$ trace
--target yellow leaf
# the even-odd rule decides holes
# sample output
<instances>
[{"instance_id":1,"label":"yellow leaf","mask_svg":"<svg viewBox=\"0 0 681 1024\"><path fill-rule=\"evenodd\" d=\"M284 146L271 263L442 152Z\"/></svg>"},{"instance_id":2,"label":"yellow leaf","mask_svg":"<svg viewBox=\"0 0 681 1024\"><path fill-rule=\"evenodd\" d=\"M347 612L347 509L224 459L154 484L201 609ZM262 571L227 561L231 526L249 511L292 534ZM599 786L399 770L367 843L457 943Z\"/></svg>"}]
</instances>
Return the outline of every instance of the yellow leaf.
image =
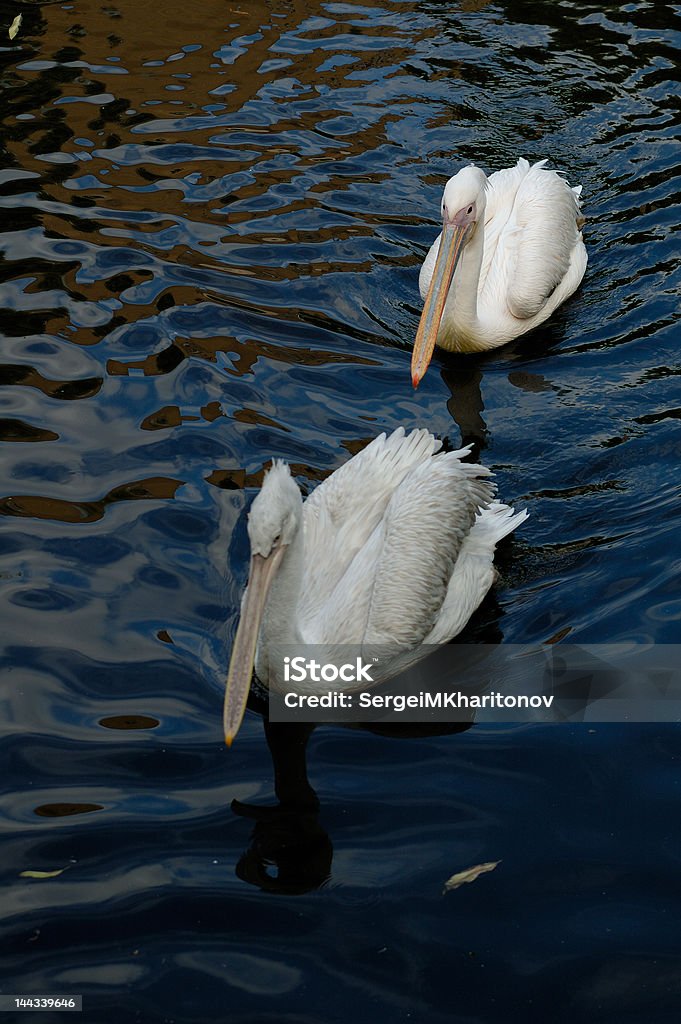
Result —
<instances>
[{"instance_id":1,"label":"yellow leaf","mask_svg":"<svg viewBox=\"0 0 681 1024\"><path fill-rule=\"evenodd\" d=\"M487 862L473 866L450 877L445 883L443 891L443 895L449 891L459 888L461 885L475 881L480 875L495 869L501 861Z\"/></svg>"},{"instance_id":2,"label":"yellow leaf","mask_svg":"<svg viewBox=\"0 0 681 1024\"><path fill-rule=\"evenodd\" d=\"M9 29L8 34L10 40L14 39L18 33L22 20L22 15L18 14L14 19Z\"/></svg>"},{"instance_id":3,"label":"yellow leaf","mask_svg":"<svg viewBox=\"0 0 681 1024\"><path fill-rule=\"evenodd\" d=\"M52 878L60 875L66 868L63 868L50 872L27 870L21 872L19 877L38 879L43 879Z\"/></svg>"}]
</instances>

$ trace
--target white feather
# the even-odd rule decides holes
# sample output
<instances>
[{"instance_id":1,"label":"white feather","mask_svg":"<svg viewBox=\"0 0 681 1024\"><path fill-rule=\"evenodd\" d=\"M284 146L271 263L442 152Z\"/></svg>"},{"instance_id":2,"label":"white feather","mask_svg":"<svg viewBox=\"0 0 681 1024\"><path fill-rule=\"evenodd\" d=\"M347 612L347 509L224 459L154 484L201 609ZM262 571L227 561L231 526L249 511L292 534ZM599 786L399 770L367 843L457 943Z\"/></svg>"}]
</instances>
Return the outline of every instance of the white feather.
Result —
<instances>
[{"instance_id":1,"label":"white feather","mask_svg":"<svg viewBox=\"0 0 681 1024\"><path fill-rule=\"evenodd\" d=\"M263 682L269 682L265 649L273 642L303 642L307 644L395 644L411 650L424 643L442 643L458 633L487 592L494 579L493 560L495 544L527 517L495 501L489 469L461 461L470 451L439 452L440 442L424 429L407 435L401 428L388 437L383 434L321 484L302 505L303 539L292 536L269 598L259 640L256 670ZM262 520L273 536L280 531L279 522L290 523L296 495L288 495L278 469L271 481L269 475L258 498L258 515L249 519L249 534L259 538ZM269 508L270 492L282 504L280 509Z\"/></svg>"},{"instance_id":2,"label":"white feather","mask_svg":"<svg viewBox=\"0 0 681 1024\"><path fill-rule=\"evenodd\" d=\"M515 166L490 174L486 186L472 194L469 174L456 181L463 172L448 181L445 192L454 210L475 200L484 212L471 238L466 245L452 280L437 337L437 344L446 349L457 351L475 351L489 349L505 343L539 325L576 290L586 270L587 256L579 226L581 185L572 189L556 171L545 169L545 159L532 165L522 157ZM440 235L428 253L421 270L419 284L422 297L426 298L440 245Z\"/></svg>"}]
</instances>

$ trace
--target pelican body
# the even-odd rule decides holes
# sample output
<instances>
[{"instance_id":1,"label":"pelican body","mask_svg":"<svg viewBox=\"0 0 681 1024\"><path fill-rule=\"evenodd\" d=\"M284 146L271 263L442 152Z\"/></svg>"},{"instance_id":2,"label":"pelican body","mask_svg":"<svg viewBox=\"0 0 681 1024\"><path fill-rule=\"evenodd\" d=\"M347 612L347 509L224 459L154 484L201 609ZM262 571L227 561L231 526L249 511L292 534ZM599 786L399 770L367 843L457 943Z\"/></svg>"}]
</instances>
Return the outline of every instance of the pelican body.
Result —
<instances>
[{"instance_id":1,"label":"pelican body","mask_svg":"<svg viewBox=\"0 0 681 1024\"><path fill-rule=\"evenodd\" d=\"M421 645L442 644L460 632L495 580L493 557L496 543L516 528L528 516L494 500L495 489L486 468L461 461L470 448L441 453L440 442L424 429L407 434L400 428L389 436L382 434L325 480L304 502L286 464L275 461L251 507L247 526L251 551L250 571L230 661L224 708L225 739L230 746L244 715L254 664L259 681L270 687L286 689L268 655L272 644L373 645L390 644L412 652Z\"/></svg>"},{"instance_id":2,"label":"pelican body","mask_svg":"<svg viewBox=\"0 0 681 1024\"><path fill-rule=\"evenodd\" d=\"M586 270L587 256L581 233L580 186L573 188L555 171L544 168L545 160L531 165L522 157L515 166L487 176L475 165L465 167L447 182L442 199L443 229L427 255L420 273L419 285L424 307L414 345L412 361L412 383L416 387L425 373L436 344L449 351L478 352L498 347L540 325L576 290Z\"/></svg>"}]
</instances>

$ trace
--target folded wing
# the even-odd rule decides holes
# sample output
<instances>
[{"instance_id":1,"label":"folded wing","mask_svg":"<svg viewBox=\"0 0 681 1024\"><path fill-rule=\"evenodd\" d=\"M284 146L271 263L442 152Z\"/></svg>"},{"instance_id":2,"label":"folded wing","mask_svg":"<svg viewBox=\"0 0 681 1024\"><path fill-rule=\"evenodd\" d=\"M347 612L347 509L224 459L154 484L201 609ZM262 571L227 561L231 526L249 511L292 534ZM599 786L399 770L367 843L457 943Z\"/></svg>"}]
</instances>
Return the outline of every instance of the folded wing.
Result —
<instances>
[{"instance_id":1,"label":"folded wing","mask_svg":"<svg viewBox=\"0 0 681 1024\"><path fill-rule=\"evenodd\" d=\"M342 637L343 642L374 645L387 644L413 647L423 642L437 624L459 556L481 510L491 503L494 491L485 468L461 462L468 449L457 452L441 453L421 460L403 474L364 541L331 585L327 582L325 600L315 607L310 607L302 627L305 638L309 643L332 643Z\"/></svg>"},{"instance_id":2,"label":"folded wing","mask_svg":"<svg viewBox=\"0 0 681 1024\"><path fill-rule=\"evenodd\" d=\"M579 228L581 185L573 189L556 171L545 169L545 160L532 165L522 158L516 166L490 175L486 210L485 247L480 283L481 295L503 299L510 315L522 320L530 319L539 313L557 288L565 282L566 296L573 291L584 272L586 257Z\"/></svg>"},{"instance_id":3,"label":"folded wing","mask_svg":"<svg viewBox=\"0 0 681 1024\"><path fill-rule=\"evenodd\" d=\"M338 469L311 494L304 504L304 513L306 585L299 609L301 623L315 618L383 518L393 494L409 472L432 456L441 446L440 442L426 429L406 434L402 427L389 435L381 434L362 451Z\"/></svg>"}]
</instances>

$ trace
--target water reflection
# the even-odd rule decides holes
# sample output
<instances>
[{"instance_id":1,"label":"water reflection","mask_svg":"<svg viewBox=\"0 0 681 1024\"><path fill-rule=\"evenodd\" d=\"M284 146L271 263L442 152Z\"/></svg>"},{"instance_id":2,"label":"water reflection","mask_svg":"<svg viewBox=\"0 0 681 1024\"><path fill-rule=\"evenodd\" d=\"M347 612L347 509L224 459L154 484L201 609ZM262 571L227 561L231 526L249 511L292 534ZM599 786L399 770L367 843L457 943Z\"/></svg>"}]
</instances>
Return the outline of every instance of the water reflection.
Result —
<instances>
[{"instance_id":1,"label":"water reflection","mask_svg":"<svg viewBox=\"0 0 681 1024\"><path fill-rule=\"evenodd\" d=\"M267 719L266 708L252 697L249 705L257 705L264 718L264 730L272 761L275 794L278 800L277 806L250 805L237 800L232 802L232 809L237 815L256 821L249 850L241 856L236 869L238 878L269 891L298 894L320 887L330 877L333 853L332 842L319 820L319 800L308 779L307 766L307 743L315 726L272 723Z\"/></svg>"},{"instance_id":2,"label":"water reflection","mask_svg":"<svg viewBox=\"0 0 681 1024\"><path fill-rule=\"evenodd\" d=\"M451 392L451 397L447 402L447 409L459 429L462 445L473 444L471 456L472 461L478 461L482 452L487 447L488 429L483 417L484 405L481 388L484 373L476 364L469 361L457 360L456 364L442 369L441 373L443 382Z\"/></svg>"},{"instance_id":3,"label":"water reflection","mask_svg":"<svg viewBox=\"0 0 681 1024\"><path fill-rule=\"evenodd\" d=\"M307 750L309 739L316 727L312 725L269 722L266 699L250 694L249 707L263 715L264 731L272 763L274 790L278 803L273 806L248 804L238 800L232 802L232 811L238 816L255 821L250 846L237 862L236 873L240 879L266 891L298 895L322 887L332 876L333 844L319 816L325 812L308 778ZM405 740L462 733L471 728L472 722L394 725L377 723L354 728L399 740Z\"/></svg>"},{"instance_id":4,"label":"water reflection","mask_svg":"<svg viewBox=\"0 0 681 1024\"><path fill-rule=\"evenodd\" d=\"M46 379L34 367L8 364L1 364L0 369L0 385L23 385L37 388L47 396L65 400L75 400L92 397L98 393L103 383L102 378L92 378L83 380L65 381L54 381Z\"/></svg>"},{"instance_id":5,"label":"water reflection","mask_svg":"<svg viewBox=\"0 0 681 1024\"><path fill-rule=\"evenodd\" d=\"M55 498L40 496L10 496L0 498L0 515L56 520L65 523L92 523L102 518L108 506L121 501L173 499L183 481L159 478L153 478L131 482L117 487L100 499L95 501L83 502L67 501Z\"/></svg>"}]
</instances>

